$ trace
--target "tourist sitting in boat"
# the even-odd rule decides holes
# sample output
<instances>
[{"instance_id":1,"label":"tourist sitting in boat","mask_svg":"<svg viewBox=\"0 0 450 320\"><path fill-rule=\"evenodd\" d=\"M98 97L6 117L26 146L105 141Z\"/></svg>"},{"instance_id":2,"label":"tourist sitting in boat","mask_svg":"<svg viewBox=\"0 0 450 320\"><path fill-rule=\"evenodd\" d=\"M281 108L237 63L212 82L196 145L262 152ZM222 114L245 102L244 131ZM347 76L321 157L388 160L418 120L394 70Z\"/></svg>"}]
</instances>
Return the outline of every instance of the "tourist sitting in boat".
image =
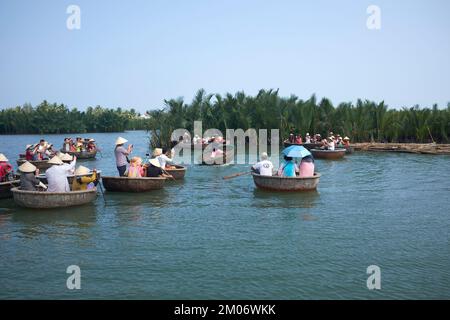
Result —
<instances>
[{"instance_id":1,"label":"tourist sitting in boat","mask_svg":"<svg viewBox=\"0 0 450 320\"><path fill-rule=\"evenodd\" d=\"M37 169L34 165L27 161L24 163L18 168L21 174L20 175L20 188L21 190L30 191L37 191L38 187L42 187L44 189L48 188L37 178L37 175L39 175L39 169Z\"/></svg>"},{"instance_id":2,"label":"tourist sitting in boat","mask_svg":"<svg viewBox=\"0 0 450 320\"><path fill-rule=\"evenodd\" d=\"M26 146L25 157L26 160L29 161L33 161L37 160L37 150L38 146L30 144Z\"/></svg>"},{"instance_id":3,"label":"tourist sitting in boat","mask_svg":"<svg viewBox=\"0 0 450 320\"><path fill-rule=\"evenodd\" d=\"M309 134L310 133L306 133L305 139L305 143L311 143L311 138Z\"/></svg>"},{"instance_id":4,"label":"tourist sitting in boat","mask_svg":"<svg viewBox=\"0 0 450 320\"><path fill-rule=\"evenodd\" d=\"M160 148L155 148L153 152L152 156L158 160L160 164L163 169L165 168L167 164L174 164L173 161L173 159L168 156L171 156L171 150L164 149Z\"/></svg>"},{"instance_id":5,"label":"tourist sitting in boat","mask_svg":"<svg viewBox=\"0 0 450 320\"><path fill-rule=\"evenodd\" d=\"M213 158L213 159L217 157L223 156L224 152L221 149L213 148L213 150L211 154L211 158Z\"/></svg>"},{"instance_id":6,"label":"tourist sitting in boat","mask_svg":"<svg viewBox=\"0 0 450 320\"><path fill-rule=\"evenodd\" d=\"M350 145L350 138L347 136L343 138L343 144L345 147L349 147Z\"/></svg>"},{"instance_id":7,"label":"tourist sitting in boat","mask_svg":"<svg viewBox=\"0 0 450 320\"><path fill-rule=\"evenodd\" d=\"M75 174L75 178L73 179L72 186L72 191L79 191L92 189L96 186L98 182L97 177L97 172L94 168L91 175L88 175L92 172L87 168L83 166L79 166L75 171L74 176Z\"/></svg>"},{"instance_id":8,"label":"tourist sitting in boat","mask_svg":"<svg viewBox=\"0 0 450 320\"><path fill-rule=\"evenodd\" d=\"M165 173L161 167L160 162L155 158L151 159L150 160L148 166L147 164L146 175L148 177L173 177L170 175Z\"/></svg>"},{"instance_id":9,"label":"tourist sitting in boat","mask_svg":"<svg viewBox=\"0 0 450 320\"><path fill-rule=\"evenodd\" d=\"M0 182L4 182L8 181L13 180L13 176L14 174L12 165L9 162L9 161L3 153L0 153Z\"/></svg>"},{"instance_id":10,"label":"tourist sitting in boat","mask_svg":"<svg viewBox=\"0 0 450 320\"><path fill-rule=\"evenodd\" d=\"M144 169L142 165L142 159L139 157L133 157L130 161L130 165L128 171L128 175L126 175L130 178L139 178L144 176Z\"/></svg>"},{"instance_id":11,"label":"tourist sitting in boat","mask_svg":"<svg viewBox=\"0 0 450 320\"><path fill-rule=\"evenodd\" d=\"M75 146L76 152L83 152L85 149L84 145L84 141L83 138L79 137L76 138Z\"/></svg>"},{"instance_id":12,"label":"tourist sitting in boat","mask_svg":"<svg viewBox=\"0 0 450 320\"><path fill-rule=\"evenodd\" d=\"M73 173L76 163L76 156L73 157L73 161L69 164L65 164L58 156L54 156L53 158L49 160L48 164L54 164L50 168L46 170L45 174L47 179L48 185L48 192L70 192L71 190L68 181L67 176Z\"/></svg>"},{"instance_id":13,"label":"tourist sitting in boat","mask_svg":"<svg viewBox=\"0 0 450 320\"><path fill-rule=\"evenodd\" d=\"M302 138L301 134L297 134L299 135L296 135L295 139L295 143L298 144L302 144Z\"/></svg>"},{"instance_id":14,"label":"tourist sitting in boat","mask_svg":"<svg viewBox=\"0 0 450 320\"><path fill-rule=\"evenodd\" d=\"M62 150L64 150L66 152L70 152L71 150L70 138L65 138L63 143Z\"/></svg>"},{"instance_id":15,"label":"tourist sitting in boat","mask_svg":"<svg viewBox=\"0 0 450 320\"><path fill-rule=\"evenodd\" d=\"M296 173L300 171L299 170L298 166L294 161L292 157L290 157L284 156L284 161L283 163L278 170L277 174L278 176L289 177L296 177Z\"/></svg>"},{"instance_id":16,"label":"tourist sitting in boat","mask_svg":"<svg viewBox=\"0 0 450 320\"><path fill-rule=\"evenodd\" d=\"M337 146L338 147L343 145L342 142L342 136L341 138L340 134L337 134L335 140L335 146Z\"/></svg>"},{"instance_id":17,"label":"tourist sitting in boat","mask_svg":"<svg viewBox=\"0 0 450 320\"><path fill-rule=\"evenodd\" d=\"M200 141L202 140L198 135L195 135L193 139L193 143L194 145L202 142Z\"/></svg>"},{"instance_id":18,"label":"tourist sitting in boat","mask_svg":"<svg viewBox=\"0 0 450 320\"><path fill-rule=\"evenodd\" d=\"M125 176L125 172L127 171L127 166L128 160L127 156L132 153L133 146L131 143L125 150L124 144L129 141L121 137L118 137L115 143L115 149L114 154L115 152L116 163L117 169L119 173L119 176Z\"/></svg>"},{"instance_id":19,"label":"tourist sitting in boat","mask_svg":"<svg viewBox=\"0 0 450 320\"><path fill-rule=\"evenodd\" d=\"M262 152L260 157L260 161L255 164L251 168L252 171L263 176L272 176L273 174L273 167L274 169L272 162L268 159L268 155L266 152Z\"/></svg>"},{"instance_id":20,"label":"tourist sitting in boat","mask_svg":"<svg viewBox=\"0 0 450 320\"><path fill-rule=\"evenodd\" d=\"M295 137L293 133L290 133L288 140L289 143L295 143Z\"/></svg>"},{"instance_id":21,"label":"tourist sitting in boat","mask_svg":"<svg viewBox=\"0 0 450 320\"><path fill-rule=\"evenodd\" d=\"M86 149L88 152L92 152L96 151L97 148L95 144L95 140L93 139L89 139L87 144Z\"/></svg>"},{"instance_id":22,"label":"tourist sitting in boat","mask_svg":"<svg viewBox=\"0 0 450 320\"><path fill-rule=\"evenodd\" d=\"M44 139L41 139L38 146L36 151L37 159L38 160L40 161L47 160L49 155L50 155L50 152L48 151L49 145Z\"/></svg>"},{"instance_id":23,"label":"tourist sitting in boat","mask_svg":"<svg viewBox=\"0 0 450 320\"><path fill-rule=\"evenodd\" d=\"M299 177L310 177L314 176L314 172L315 168L314 159L312 155L308 155L310 156L303 157L300 163L299 170Z\"/></svg>"},{"instance_id":24,"label":"tourist sitting in boat","mask_svg":"<svg viewBox=\"0 0 450 320\"><path fill-rule=\"evenodd\" d=\"M328 139L327 144L327 149L333 151L335 150L335 138L334 136L330 136Z\"/></svg>"}]
</instances>

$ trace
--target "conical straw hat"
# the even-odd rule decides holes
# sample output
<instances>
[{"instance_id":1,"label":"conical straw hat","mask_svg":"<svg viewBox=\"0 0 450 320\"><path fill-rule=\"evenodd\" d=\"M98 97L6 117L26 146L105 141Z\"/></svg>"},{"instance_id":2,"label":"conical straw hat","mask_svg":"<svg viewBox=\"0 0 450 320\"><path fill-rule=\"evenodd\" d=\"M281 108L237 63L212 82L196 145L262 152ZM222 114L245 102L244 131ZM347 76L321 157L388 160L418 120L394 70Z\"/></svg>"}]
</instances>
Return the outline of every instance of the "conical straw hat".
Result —
<instances>
[{"instance_id":1,"label":"conical straw hat","mask_svg":"<svg viewBox=\"0 0 450 320\"><path fill-rule=\"evenodd\" d=\"M75 171L74 175L85 175L90 173L90 169L86 167L82 166L79 166Z\"/></svg>"},{"instance_id":2,"label":"conical straw hat","mask_svg":"<svg viewBox=\"0 0 450 320\"><path fill-rule=\"evenodd\" d=\"M120 145L125 143L129 141L124 138L120 137L118 137L115 143L115 145Z\"/></svg>"},{"instance_id":3,"label":"conical straw hat","mask_svg":"<svg viewBox=\"0 0 450 320\"><path fill-rule=\"evenodd\" d=\"M57 156L55 156L47 162L50 164L54 164L59 165L63 164L63 161Z\"/></svg>"},{"instance_id":4,"label":"conical straw hat","mask_svg":"<svg viewBox=\"0 0 450 320\"><path fill-rule=\"evenodd\" d=\"M64 161L72 161L73 159L74 158L70 155L65 153L61 153L58 155L61 160Z\"/></svg>"},{"instance_id":5,"label":"conical straw hat","mask_svg":"<svg viewBox=\"0 0 450 320\"><path fill-rule=\"evenodd\" d=\"M161 155L162 155L162 151L164 151L160 148L155 148L153 152L153 156L155 157Z\"/></svg>"},{"instance_id":6,"label":"conical straw hat","mask_svg":"<svg viewBox=\"0 0 450 320\"><path fill-rule=\"evenodd\" d=\"M27 161L17 168L22 172L26 173L35 172L37 168L32 164L29 162Z\"/></svg>"},{"instance_id":7,"label":"conical straw hat","mask_svg":"<svg viewBox=\"0 0 450 320\"><path fill-rule=\"evenodd\" d=\"M0 153L0 161L4 161L5 162L9 161L3 153Z\"/></svg>"},{"instance_id":8,"label":"conical straw hat","mask_svg":"<svg viewBox=\"0 0 450 320\"><path fill-rule=\"evenodd\" d=\"M152 159L148 162L156 167L160 168L161 167L160 163L158 159Z\"/></svg>"}]
</instances>

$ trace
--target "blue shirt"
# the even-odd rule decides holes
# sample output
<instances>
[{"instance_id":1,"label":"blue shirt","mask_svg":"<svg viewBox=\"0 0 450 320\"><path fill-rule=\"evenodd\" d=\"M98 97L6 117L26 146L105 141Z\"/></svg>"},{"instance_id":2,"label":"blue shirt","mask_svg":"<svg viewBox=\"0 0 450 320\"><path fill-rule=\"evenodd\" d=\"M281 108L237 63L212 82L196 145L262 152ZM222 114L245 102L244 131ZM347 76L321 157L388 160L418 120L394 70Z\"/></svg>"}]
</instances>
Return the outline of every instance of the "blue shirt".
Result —
<instances>
[{"instance_id":1,"label":"blue shirt","mask_svg":"<svg viewBox=\"0 0 450 320\"><path fill-rule=\"evenodd\" d=\"M285 163L283 170L283 171L282 175L288 177L294 177L297 175L295 174L296 168L295 163L292 161L288 161L290 162Z\"/></svg>"}]
</instances>

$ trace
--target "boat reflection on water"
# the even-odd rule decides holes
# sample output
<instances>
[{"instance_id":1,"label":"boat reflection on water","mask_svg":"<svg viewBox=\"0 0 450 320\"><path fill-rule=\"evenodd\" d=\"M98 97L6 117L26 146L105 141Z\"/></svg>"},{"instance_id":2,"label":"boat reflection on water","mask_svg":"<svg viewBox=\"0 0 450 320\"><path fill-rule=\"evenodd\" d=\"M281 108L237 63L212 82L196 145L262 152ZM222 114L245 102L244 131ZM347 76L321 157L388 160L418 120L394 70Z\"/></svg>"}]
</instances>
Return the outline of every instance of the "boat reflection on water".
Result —
<instances>
[{"instance_id":1,"label":"boat reflection on water","mask_svg":"<svg viewBox=\"0 0 450 320\"><path fill-rule=\"evenodd\" d=\"M88 205L79 207L72 207L61 209L31 209L23 208L19 211L14 212L11 216L11 222L22 225L15 231L26 238L38 238L44 236L55 238L76 238L84 240L90 238L91 233L89 230L97 224L97 217L98 207L94 205Z\"/></svg>"},{"instance_id":2,"label":"boat reflection on water","mask_svg":"<svg viewBox=\"0 0 450 320\"><path fill-rule=\"evenodd\" d=\"M258 199L259 206L262 208L314 208L317 204L320 198L320 193L316 190L307 191L299 192L273 192L258 188L255 187L253 193L256 201Z\"/></svg>"}]
</instances>

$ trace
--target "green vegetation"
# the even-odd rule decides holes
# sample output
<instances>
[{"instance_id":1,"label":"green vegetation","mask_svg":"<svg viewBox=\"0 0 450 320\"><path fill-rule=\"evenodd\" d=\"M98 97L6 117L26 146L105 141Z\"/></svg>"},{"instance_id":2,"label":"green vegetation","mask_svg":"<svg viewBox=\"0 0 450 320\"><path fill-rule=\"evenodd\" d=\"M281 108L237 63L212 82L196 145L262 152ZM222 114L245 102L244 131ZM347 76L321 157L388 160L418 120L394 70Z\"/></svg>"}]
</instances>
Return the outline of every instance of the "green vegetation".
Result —
<instances>
[{"instance_id":1,"label":"green vegetation","mask_svg":"<svg viewBox=\"0 0 450 320\"><path fill-rule=\"evenodd\" d=\"M50 104L46 101L44 101L34 108L31 105L27 104L13 108L5 109L0 111L0 134L41 134L64 133L107 132L115 132L127 130L140 129L146 129L145 120L133 109L126 111L119 108L114 110L98 106L94 108L89 107L84 111L80 111L75 108L70 109L63 104Z\"/></svg>"},{"instance_id":2,"label":"green vegetation","mask_svg":"<svg viewBox=\"0 0 450 320\"><path fill-rule=\"evenodd\" d=\"M225 128L235 129L240 128L245 130L249 128L262 129L280 129L280 136L285 139L291 130L299 132L304 136L308 131L310 134L319 133L325 136L330 131L351 137L351 142L365 142L369 141L390 142L415 142L426 143L432 141L431 135L436 142L449 142L450 132L450 102L445 109L440 109L435 105L432 109L415 107L398 109L389 109L384 102L378 103L367 101L358 100L355 105L351 103L341 103L335 107L329 99L324 98L318 102L314 95L307 100L302 100L293 95L289 97L280 97L277 90L260 90L256 96L249 96L242 92L238 92L234 95L228 93L223 96L219 94L208 94L201 88L190 104L186 104L182 98L166 100L164 109L160 110L149 111L150 118L148 128L151 132L151 145L167 146L170 139L170 133L176 128L185 128L193 134L193 123L198 120L203 122L203 129L214 128L220 129L225 135Z\"/></svg>"},{"instance_id":3,"label":"green vegetation","mask_svg":"<svg viewBox=\"0 0 450 320\"><path fill-rule=\"evenodd\" d=\"M330 131L351 137L352 142L378 141L383 142L415 142L426 143L432 141L431 135L436 142L448 143L450 136L450 102L445 109L440 109L435 105L431 108L421 108L417 106L400 109L388 109L387 104L359 100L355 103L341 103L335 107L326 97L318 102L314 95L307 100L302 100L293 95L289 97L280 97L277 90L262 90L255 96L250 96L241 91L234 94L208 94L201 88L190 104L185 103L182 98L166 100L164 109L148 111L149 119L142 118L134 109L128 110L103 108L99 106L80 111L75 108L71 109L62 104L50 104L45 101L34 108L30 105L0 110L0 134L35 134L99 132L115 132L134 129L139 130L148 129L151 133L151 145L168 146L173 129L185 128L192 133L194 121L203 121L203 129L218 128L225 134L225 128L258 129L280 129L281 138L286 138L291 130L302 133L321 133L323 137Z\"/></svg>"}]
</instances>

